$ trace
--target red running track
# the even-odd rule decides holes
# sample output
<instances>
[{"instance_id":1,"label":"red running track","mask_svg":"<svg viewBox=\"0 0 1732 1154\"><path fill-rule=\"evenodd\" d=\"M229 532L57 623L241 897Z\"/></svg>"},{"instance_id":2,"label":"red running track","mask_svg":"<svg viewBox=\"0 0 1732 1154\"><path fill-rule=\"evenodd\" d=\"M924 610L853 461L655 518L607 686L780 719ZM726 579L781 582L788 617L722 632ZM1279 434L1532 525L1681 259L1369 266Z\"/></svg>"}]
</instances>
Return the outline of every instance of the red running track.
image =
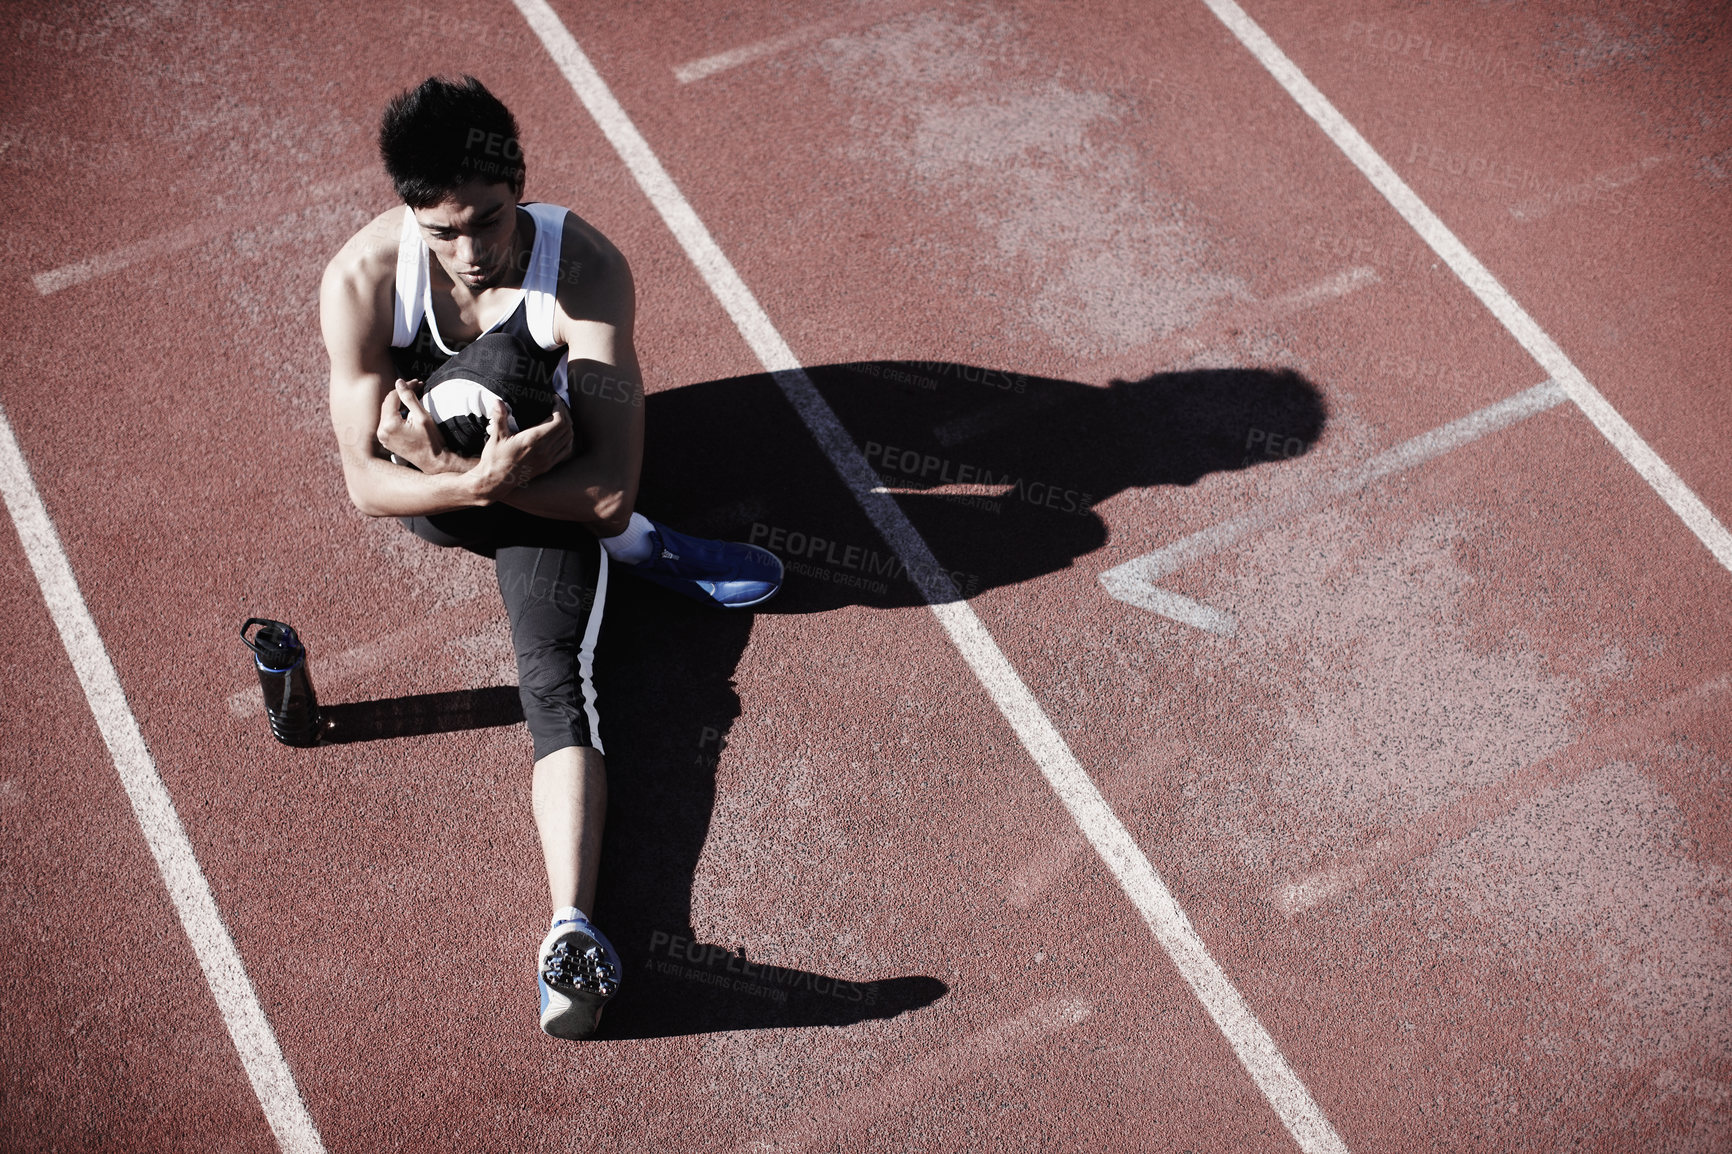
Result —
<instances>
[{"instance_id":1,"label":"red running track","mask_svg":"<svg viewBox=\"0 0 1732 1154\"><path fill-rule=\"evenodd\" d=\"M0 401L311 1121L326 1149L1292 1149L1294 1141L908 582L873 570L889 554L515 8L473 4L283 12L15 7L2 30L13 367ZM1727 951L1728 574L1577 410L1562 403L1358 488L1337 483L1380 453L1537 386L1545 375L1202 5L881 4L705 10L560 4L554 7L1014 666L1349 1150L1720 1149L1732 1140ZM609 615L610 828L600 917L634 970L603 1041L574 1048L534 1030L532 965L543 900L526 799L527 739L506 721L514 670L490 572L351 511L330 444L312 292L328 254L389 198L371 143L383 101L428 73L471 70L496 88L523 122L532 197L571 205L614 238L635 266L653 435L645 507L700 532L762 537L801 564L774 613L724 619L627 587ZM1248 11L1724 522L1726 477L1728 66L1724 23L1682 7L1452 12L1253 5ZM16 538L0 542L9 661L0 690L0 808L5 836L6 1145L24 1149L255 1149L274 1143ZM255 611L290 619L309 637L320 693L381 736L303 753L271 744L233 628ZM1213 534L1158 583L1233 624L1216 633L1108 596L1099 575L1197 534ZM1279 369L1301 373L1327 409L1319 436L1303 395L1259 393ZM737 991L718 946L772 967ZM691 81L675 70L756 45Z\"/></svg>"}]
</instances>

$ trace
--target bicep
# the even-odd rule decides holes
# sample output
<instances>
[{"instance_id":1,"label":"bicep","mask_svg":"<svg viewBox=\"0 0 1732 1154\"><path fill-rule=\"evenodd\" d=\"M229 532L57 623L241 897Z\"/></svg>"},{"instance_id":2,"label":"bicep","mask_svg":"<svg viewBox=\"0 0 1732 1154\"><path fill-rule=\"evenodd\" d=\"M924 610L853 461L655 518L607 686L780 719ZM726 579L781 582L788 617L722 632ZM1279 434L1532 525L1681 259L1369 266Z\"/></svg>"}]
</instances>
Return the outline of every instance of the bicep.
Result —
<instances>
[{"instance_id":1,"label":"bicep","mask_svg":"<svg viewBox=\"0 0 1732 1154\"><path fill-rule=\"evenodd\" d=\"M567 390L574 424L584 437L588 451L607 458L624 473L633 488L641 459L644 409L641 373L633 341L635 317L635 289L627 263L611 246L591 261L574 283L561 284L559 320L567 350Z\"/></svg>"},{"instance_id":2,"label":"bicep","mask_svg":"<svg viewBox=\"0 0 1732 1154\"><path fill-rule=\"evenodd\" d=\"M329 272L321 289L321 327L330 364L330 414L346 470L375 455L379 413L386 393L394 387L395 373L389 354L388 336L382 336L373 302L365 298L350 278Z\"/></svg>"}]
</instances>

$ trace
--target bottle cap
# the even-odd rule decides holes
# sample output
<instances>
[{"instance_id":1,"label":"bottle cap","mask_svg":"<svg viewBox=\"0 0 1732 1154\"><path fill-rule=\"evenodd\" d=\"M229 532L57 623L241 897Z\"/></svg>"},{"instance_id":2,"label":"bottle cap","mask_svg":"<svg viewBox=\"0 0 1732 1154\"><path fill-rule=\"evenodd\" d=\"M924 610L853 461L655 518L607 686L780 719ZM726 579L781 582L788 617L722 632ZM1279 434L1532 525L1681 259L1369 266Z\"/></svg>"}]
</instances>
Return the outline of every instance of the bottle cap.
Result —
<instances>
[{"instance_id":1,"label":"bottle cap","mask_svg":"<svg viewBox=\"0 0 1732 1154\"><path fill-rule=\"evenodd\" d=\"M241 628L242 639L253 651L261 667L276 672L288 671L305 658L305 651L292 628L288 624L268 619L250 618ZM254 625L260 625L259 629L250 639L246 631Z\"/></svg>"}]
</instances>

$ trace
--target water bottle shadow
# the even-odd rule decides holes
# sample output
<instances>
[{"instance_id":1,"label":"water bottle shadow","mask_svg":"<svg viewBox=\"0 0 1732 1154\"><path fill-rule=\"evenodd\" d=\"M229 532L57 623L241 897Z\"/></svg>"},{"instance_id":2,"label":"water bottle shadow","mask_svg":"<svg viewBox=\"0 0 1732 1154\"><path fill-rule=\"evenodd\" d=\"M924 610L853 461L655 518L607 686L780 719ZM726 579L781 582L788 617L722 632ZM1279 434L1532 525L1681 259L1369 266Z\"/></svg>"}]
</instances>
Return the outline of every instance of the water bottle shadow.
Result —
<instances>
[{"instance_id":1,"label":"water bottle shadow","mask_svg":"<svg viewBox=\"0 0 1732 1154\"><path fill-rule=\"evenodd\" d=\"M326 726L320 744L342 744L513 725L524 721L517 685L508 685L321 706Z\"/></svg>"}]
</instances>

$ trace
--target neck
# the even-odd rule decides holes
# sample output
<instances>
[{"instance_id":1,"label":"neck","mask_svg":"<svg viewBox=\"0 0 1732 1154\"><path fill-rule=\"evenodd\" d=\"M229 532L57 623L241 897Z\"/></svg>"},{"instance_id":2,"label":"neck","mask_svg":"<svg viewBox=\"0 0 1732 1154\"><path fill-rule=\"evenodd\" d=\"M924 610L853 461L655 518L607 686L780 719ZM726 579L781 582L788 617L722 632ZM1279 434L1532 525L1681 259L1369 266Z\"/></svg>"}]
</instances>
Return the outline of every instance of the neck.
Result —
<instances>
[{"instance_id":1,"label":"neck","mask_svg":"<svg viewBox=\"0 0 1732 1154\"><path fill-rule=\"evenodd\" d=\"M510 261L504 273L497 282L478 289L473 289L459 278L452 275L438 258L431 262L435 286L444 291L448 290L451 298L461 304L475 301L481 296L494 291L515 291L523 286L534 244L536 231L533 220L520 206L514 209L514 228Z\"/></svg>"}]
</instances>

